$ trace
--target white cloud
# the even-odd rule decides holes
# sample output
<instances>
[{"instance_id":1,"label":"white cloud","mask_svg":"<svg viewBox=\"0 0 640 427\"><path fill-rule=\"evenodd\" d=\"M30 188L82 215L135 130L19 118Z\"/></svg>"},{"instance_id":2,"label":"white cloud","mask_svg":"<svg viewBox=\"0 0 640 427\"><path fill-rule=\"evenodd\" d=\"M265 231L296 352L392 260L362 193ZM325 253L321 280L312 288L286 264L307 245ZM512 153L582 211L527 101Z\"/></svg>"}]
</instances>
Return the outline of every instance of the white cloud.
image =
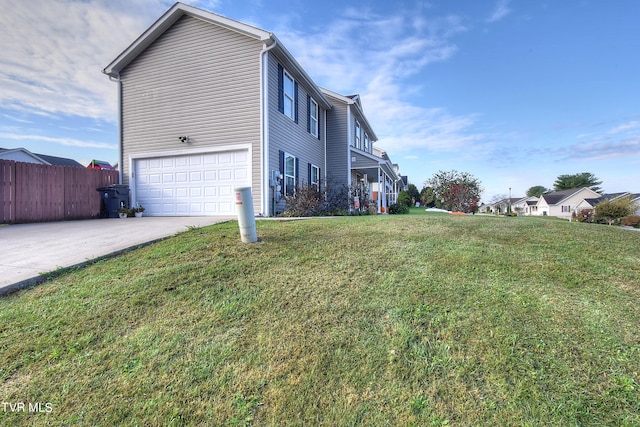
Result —
<instances>
[{"instance_id":1,"label":"white cloud","mask_svg":"<svg viewBox=\"0 0 640 427\"><path fill-rule=\"evenodd\" d=\"M624 132L631 131L636 129L640 129L640 121L632 121L618 126L614 128L609 131L610 134L618 134Z\"/></svg>"},{"instance_id":2,"label":"white cloud","mask_svg":"<svg viewBox=\"0 0 640 427\"><path fill-rule=\"evenodd\" d=\"M9 133L0 133L0 140L24 141L33 142L44 142L57 144L65 146L84 148L91 148L110 149L114 150L117 149L117 145L108 143L88 141L83 141L71 138L61 138L49 137L38 135L15 134Z\"/></svg>"},{"instance_id":3,"label":"white cloud","mask_svg":"<svg viewBox=\"0 0 640 427\"><path fill-rule=\"evenodd\" d=\"M115 121L116 101L116 88L101 71L104 67L162 13L170 2L158 0L115 0L111 1L53 0L32 0L21 2L0 0L0 8L3 12L0 16L0 106L17 111L44 114L55 114L59 113Z\"/></svg>"},{"instance_id":4,"label":"white cloud","mask_svg":"<svg viewBox=\"0 0 640 427\"><path fill-rule=\"evenodd\" d=\"M460 17L451 15L443 17L428 18L419 14L415 16L408 12L382 16L369 11L359 11L348 9L340 17L315 31L306 33L290 31L289 26L273 30L318 84L344 94L360 93L366 114L380 140L377 144L391 154L418 149L453 151L470 142L480 140L483 136L470 130L475 121L475 115L455 116L440 108L426 108L413 105L409 99L409 95L421 96L421 87L406 82L430 64L450 59L459 49L451 39L456 35L467 30Z\"/></svg>"},{"instance_id":5,"label":"white cloud","mask_svg":"<svg viewBox=\"0 0 640 427\"><path fill-rule=\"evenodd\" d=\"M612 140L608 138L598 138L586 143L575 144L562 150L565 155L564 160L576 159L591 160L599 160L636 157L640 156L640 136L635 136L616 140Z\"/></svg>"},{"instance_id":6,"label":"white cloud","mask_svg":"<svg viewBox=\"0 0 640 427\"><path fill-rule=\"evenodd\" d=\"M498 0L495 8L490 16L487 21L490 23L496 22L500 20L509 14L512 10L508 7L511 0Z\"/></svg>"}]
</instances>

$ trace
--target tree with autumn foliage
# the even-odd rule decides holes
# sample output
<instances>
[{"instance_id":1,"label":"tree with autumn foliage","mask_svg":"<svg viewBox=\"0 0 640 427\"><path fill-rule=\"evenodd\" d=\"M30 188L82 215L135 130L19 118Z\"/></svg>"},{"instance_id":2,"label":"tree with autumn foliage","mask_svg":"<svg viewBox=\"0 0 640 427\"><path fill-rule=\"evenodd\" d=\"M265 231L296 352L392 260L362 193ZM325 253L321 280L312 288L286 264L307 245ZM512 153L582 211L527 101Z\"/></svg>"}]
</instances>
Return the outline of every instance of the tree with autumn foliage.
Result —
<instances>
[{"instance_id":1,"label":"tree with autumn foliage","mask_svg":"<svg viewBox=\"0 0 640 427\"><path fill-rule=\"evenodd\" d=\"M433 190L435 197L442 202L443 208L452 211L469 212L473 212L477 211L478 203L483 190L480 181L471 174L466 172L459 172L455 170L449 171L439 171L425 182L425 187L430 186Z\"/></svg>"}]
</instances>

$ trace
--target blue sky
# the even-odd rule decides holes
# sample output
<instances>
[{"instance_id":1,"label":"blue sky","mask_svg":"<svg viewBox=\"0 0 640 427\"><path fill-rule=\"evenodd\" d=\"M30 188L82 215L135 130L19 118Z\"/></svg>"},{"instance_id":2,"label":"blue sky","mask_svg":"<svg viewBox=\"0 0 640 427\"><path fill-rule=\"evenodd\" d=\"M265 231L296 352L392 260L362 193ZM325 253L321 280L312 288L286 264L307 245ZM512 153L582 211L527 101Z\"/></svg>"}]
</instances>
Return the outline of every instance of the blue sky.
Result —
<instances>
[{"instance_id":1,"label":"blue sky","mask_svg":"<svg viewBox=\"0 0 640 427\"><path fill-rule=\"evenodd\" d=\"M640 191L640 27L640 2L633 0L606 2L598 0L536 1L525 0L335 1L309 2L305 0L210 0L184 2L274 32L319 85L344 94L360 93L365 111L379 138L377 145L386 150L405 176L420 189L426 179L439 170L456 169L474 174L485 186L484 202L510 191L517 197L536 184L551 187L557 175L590 172L601 178L605 192ZM117 162L116 86L100 71L174 3L161 0L0 0L0 148L24 147L34 152L69 157L87 164L92 158Z\"/></svg>"}]
</instances>

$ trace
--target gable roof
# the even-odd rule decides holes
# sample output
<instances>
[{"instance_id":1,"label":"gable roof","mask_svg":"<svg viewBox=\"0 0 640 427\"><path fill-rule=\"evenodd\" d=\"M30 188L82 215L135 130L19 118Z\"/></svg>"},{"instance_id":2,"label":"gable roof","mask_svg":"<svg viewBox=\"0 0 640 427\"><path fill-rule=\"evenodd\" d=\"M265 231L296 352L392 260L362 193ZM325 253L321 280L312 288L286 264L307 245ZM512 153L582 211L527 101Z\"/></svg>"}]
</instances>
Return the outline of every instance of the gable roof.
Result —
<instances>
[{"instance_id":1,"label":"gable roof","mask_svg":"<svg viewBox=\"0 0 640 427\"><path fill-rule=\"evenodd\" d=\"M584 190L587 190L600 197L600 195L594 191L586 187L581 188L573 189L552 192L541 195L540 200L544 199L545 202L549 205L556 205L580 192Z\"/></svg>"},{"instance_id":2,"label":"gable roof","mask_svg":"<svg viewBox=\"0 0 640 427\"><path fill-rule=\"evenodd\" d=\"M342 95L338 93L325 88L320 87L321 92L326 95L330 97L340 101L348 105L353 106L357 113L358 119L365 128L369 137L372 142L378 141L378 138L375 133L372 127L368 121L364 113L360 99L360 95L352 95L348 96Z\"/></svg>"},{"instance_id":3,"label":"gable roof","mask_svg":"<svg viewBox=\"0 0 640 427\"><path fill-rule=\"evenodd\" d=\"M24 148L20 147L21 148L11 149L0 148L0 154L7 154L21 152L29 157L33 158L37 162L41 164L58 166L62 166L83 167L83 165L76 161L72 159L48 155L33 153L28 150Z\"/></svg>"},{"instance_id":4,"label":"gable roof","mask_svg":"<svg viewBox=\"0 0 640 427\"><path fill-rule=\"evenodd\" d=\"M72 159L53 156L40 154L36 154L41 158L48 162L49 164L59 166L85 167L75 160Z\"/></svg>"},{"instance_id":5,"label":"gable roof","mask_svg":"<svg viewBox=\"0 0 640 427\"><path fill-rule=\"evenodd\" d=\"M303 81L317 102L326 109L330 109L331 105L313 81L273 33L264 30L196 7L177 2L110 63L103 69L103 73L114 79L119 79L120 72L143 52L175 23L184 16L188 16L221 26L225 28L239 33L264 43L265 47L271 47L272 51L295 76L299 80Z\"/></svg>"}]
</instances>

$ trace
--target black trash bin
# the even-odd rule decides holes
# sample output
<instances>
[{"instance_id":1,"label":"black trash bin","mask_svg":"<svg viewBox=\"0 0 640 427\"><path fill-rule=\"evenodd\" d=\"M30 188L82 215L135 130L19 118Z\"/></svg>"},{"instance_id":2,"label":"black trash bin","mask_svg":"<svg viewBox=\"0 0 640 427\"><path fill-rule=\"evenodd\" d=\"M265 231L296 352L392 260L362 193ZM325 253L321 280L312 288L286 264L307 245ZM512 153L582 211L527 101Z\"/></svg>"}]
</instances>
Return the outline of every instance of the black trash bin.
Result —
<instances>
[{"instance_id":1,"label":"black trash bin","mask_svg":"<svg viewBox=\"0 0 640 427\"><path fill-rule=\"evenodd\" d=\"M101 200L101 217L106 218L118 218L119 216L118 210L122 208L129 208L129 195L130 191L128 185L109 185L111 186L97 188L97 190L100 194Z\"/></svg>"}]
</instances>

